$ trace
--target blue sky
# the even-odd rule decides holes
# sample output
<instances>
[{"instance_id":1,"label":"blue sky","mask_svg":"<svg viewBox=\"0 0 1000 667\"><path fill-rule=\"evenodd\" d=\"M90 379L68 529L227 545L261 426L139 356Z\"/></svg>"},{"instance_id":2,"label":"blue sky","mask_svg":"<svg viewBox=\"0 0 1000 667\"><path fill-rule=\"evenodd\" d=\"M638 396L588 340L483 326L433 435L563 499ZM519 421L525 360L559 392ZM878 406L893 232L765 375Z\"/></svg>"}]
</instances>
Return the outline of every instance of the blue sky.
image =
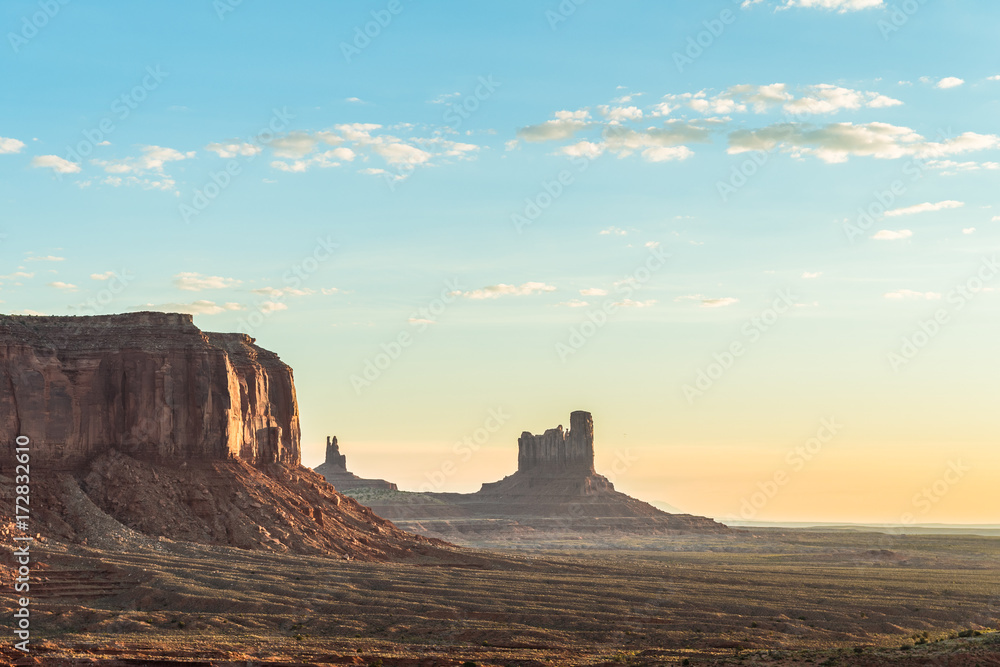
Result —
<instances>
[{"instance_id":1,"label":"blue sky","mask_svg":"<svg viewBox=\"0 0 1000 667\"><path fill-rule=\"evenodd\" d=\"M834 0L681 3L521 2L441 8L408 2L299 3L292 9L254 2L134 2L115 7L56 1L4 3L0 135L0 309L15 313L84 314L154 309L191 311L203 330L245 330L294 366L302 411L307 464L318 464L324 435L336 433L357 472L420 488L498 408L511 417L435 489L471 490L514 469L517 434L555 426L573 409L592 410L598 430L598 464L608 473L617 457L633 461L614 476L620 489L717 518L735 515L831 416L844 427L749 518L782 520L981 521L1000 463L995 446L997 288L991 267L1000 228L996 183L1000 172L1000 70L995 43L1000 7L985 2ZM959 460L971 469L928 509L915 498Z\"/></svg>"}]
</instances>

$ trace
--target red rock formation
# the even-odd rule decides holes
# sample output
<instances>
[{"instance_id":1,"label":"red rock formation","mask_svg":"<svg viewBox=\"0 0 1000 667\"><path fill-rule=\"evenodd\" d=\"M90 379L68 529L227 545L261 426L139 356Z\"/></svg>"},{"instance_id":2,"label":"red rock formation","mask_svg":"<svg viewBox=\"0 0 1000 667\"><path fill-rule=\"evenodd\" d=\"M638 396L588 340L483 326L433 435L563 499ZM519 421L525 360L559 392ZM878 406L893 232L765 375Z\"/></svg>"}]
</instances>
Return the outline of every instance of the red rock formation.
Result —
<instances>
[{"instance_id":1,"label":"red rock formation","mask_svg":"<svg viewBox=\"0 0 1000 667\"><path fill-rule=\"evenodd\" d=\"M239 334L205 334L194 326L191 315L146 312L130 314L87 317L0 317L0 440L10 441L20 433L33 439L33 460L53 468L71 469L112 448L139 459L160 462L199 459L243 459L251 463L300 462L298 413L291 370L273 354L255 346L251 337Z\"/></svg>"},{"instance_id":2,"label":"red rock formation","mask_svg":"<svg viewBox=\"0 0 1000 667\"><path fill-rule=\"evenodd\" d=\"M45 537L89 544L131 544L161 538L261 549L379 560L425 555L439 558L445 554L444 545L405 532L335 490L321 476L301 466L299 420L292 371L275 354L257 347L248 335L200 332L189 315L146 312L92 317L0 317L0 442L12 443L19 434L30 438L32 479L32 528ZM12 506L11 457L0 457L0 499Z\"/></svg>"}]
</instances>

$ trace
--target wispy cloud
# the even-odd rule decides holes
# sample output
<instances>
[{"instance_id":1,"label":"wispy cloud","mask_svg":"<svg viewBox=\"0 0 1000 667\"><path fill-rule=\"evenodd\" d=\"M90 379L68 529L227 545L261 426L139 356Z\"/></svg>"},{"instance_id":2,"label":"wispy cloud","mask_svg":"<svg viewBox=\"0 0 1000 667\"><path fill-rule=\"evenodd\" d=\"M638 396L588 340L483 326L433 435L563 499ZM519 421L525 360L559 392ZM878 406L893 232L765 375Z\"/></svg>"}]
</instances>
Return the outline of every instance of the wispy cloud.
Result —
<instances>
[{"instance_id":1,"label":"wispy cloud","mask_svg":"<svg viewBox=\"0 0 1000 667\"><path fill-rule=\"evenodd\" d=\"M866 156L878 159L896 159L911 156L926 158L937 158L949 155L1000 147L1000 137L968 132L953 138L940 141L930 141L909 128L879 122L856 124L846 122L819 126L797 123L780 123L756 130L737 130L729 135L729 153L734 154L755 150L770 151L780 148L796 157L812 155L827 163L842 163L852 156Z\"/></svg>"},{"instance_id":2,"label":"wispy cloud","mask_svg":"<svg viewBox=\"0 0 1000 667\"><path fill-rule=\"evenodd\" d=\"M964 202L952 200L940 201L942 202L932 203L928 202L903 208L894 209L886 211L884 215L887 217L895 217L943 210L960 208L964 206Z\"/></svg>"},{"instance_id":3,"label":"wispy cloud","mask_svg":"<svg viewBox=\"0 0 1000 667\"><path fill-rule=\"evenodd\" d=\"M181 290L192 291L200 291L210 289L222 289L234 287L240 284L240 280L218 276L207 276L194 272L182 272L174 276L174 285Z\"/></svg>"},{"instance_id":4,"label":"wispy cloud","mask_svg":"<svg viewBox=\"0 0 1000 667\"><path fill-rule=\"evenodd\" d=\"M940 89L949 89L961 86L966 82L963 79L951 76L953 77L944 77L937 82L936 87Z\"/></svg>"},{"instance_id":5,"label":"wispy cloud","mask_svg":"<svg viewBox=\"0 0 1000 667\"><path fill-rule=\"evenodd\" d=\"M0 137L0 154L10 154L19 153L25 145L23 142L16 139L10 138Z\"/></svg>"},{"instance_id":6,"label":"wispy cloud","mask_svg":"<svg viewBox=\"0 0 1000 667\"><path fill-rule=\"evenodd\" d=\"M881 230L872 236L873 239L878 240L903 240L912 237L913 234L911 230L906 229L897 231L889 230Z\"/></svg>"},{"instance_id":7,"label":"wispy cloud","mask_svg":"<svg viewBox=\"0 0 1000 667\"><path fill-rule=\"evenodd\" d=\"M65 174L80 173L81 167L75 163L55 155L42 155L33 157L31 161L31 166L35 168L46 168L51 169L54 173Z\"/></svg>"},{"instance_id":8,"label":"wispy cloud","mask_svg":"<svg viewBox=\"0 0 1000 667\"><path fill-rule=\"evenodd\" d=\"M499 298L505 296L524 296L555 291L556 287L540 282L527 282L519 286L504 284L491 285L480 289L465 292L455 291L450 294L476 300Z\"/></svg>"}]
</instances>

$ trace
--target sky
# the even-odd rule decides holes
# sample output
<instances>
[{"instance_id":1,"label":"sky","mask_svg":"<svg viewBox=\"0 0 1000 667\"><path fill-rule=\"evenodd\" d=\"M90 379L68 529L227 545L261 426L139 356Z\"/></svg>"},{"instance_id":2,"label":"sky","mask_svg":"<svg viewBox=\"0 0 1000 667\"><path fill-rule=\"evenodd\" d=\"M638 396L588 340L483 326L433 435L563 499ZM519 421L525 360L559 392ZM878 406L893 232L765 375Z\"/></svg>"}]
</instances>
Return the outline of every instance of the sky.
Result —
<instances>
[{"instance_id":1,"label":"sky","mask_svg":"<svg viewBox=\"0 0 1000 667\"><path fill-rule=\"evenodd\" d=\"M325 435L337 435L352 471L412 490L471 491L516 470L517 435L566 424L573 409L595 415L597 469L634 497L722 520L995 523L1000 461L997 438L1000 201L1000 61L995 43L1000 6L985 0L777 0L613 3L579 0L433 5L406 0L277 4L227 0L121 4L12 0L2 4L0 147L0 308L5 313L86 315L151 310L189 312L204 331L246 331L294 368L302 421L304 464L322 463Z\"/></svg>"}]
</instances>

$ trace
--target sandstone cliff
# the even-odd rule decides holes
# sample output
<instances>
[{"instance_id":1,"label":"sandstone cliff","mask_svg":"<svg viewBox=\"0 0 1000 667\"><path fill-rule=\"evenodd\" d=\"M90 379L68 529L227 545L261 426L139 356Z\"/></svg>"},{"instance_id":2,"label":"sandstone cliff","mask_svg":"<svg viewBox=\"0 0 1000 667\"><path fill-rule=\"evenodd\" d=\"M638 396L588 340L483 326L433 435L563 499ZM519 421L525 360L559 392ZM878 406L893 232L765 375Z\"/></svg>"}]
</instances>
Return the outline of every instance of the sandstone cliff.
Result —
<instances>
[{"instance_id":1,"label":"sandstone cliff","mask_svg":"<svg viewBox=\"0 0 1000 667\"><path fill-rule=\"evenodd\" d=\"M71 469L112 448L142 460L159 462L200 459L242 459L252 463L300 461L298 415L291 369L273 354L255 346L252 338L241 334L205 334L195 327L191 315L144 312L131 314L88 317L0 317L0 440L10 441L20 433L33 439L33 460L52 468Z\"/></svg>"},{"instance_id":2,"label":"sandstone cliff","mask_svg":"<svg viewBox=\"0 0 1000 667\"><path fill-rule=\"evenodd\" d=\"M276 355L255 345L254 339L242 334L203 333L189 315L146 312L92 317L0 317L0 442L11 443L19 435L30 438L32 483L32 529L45 537L105 547L151 544L164 538L238 547L376 560L421 556L451 558L447 545L405 532L334 489L323 477L300 465L299 418L292 372ZM12 457L0 457L0 499L12 507Z\"/></svg>"}]
</instances>

